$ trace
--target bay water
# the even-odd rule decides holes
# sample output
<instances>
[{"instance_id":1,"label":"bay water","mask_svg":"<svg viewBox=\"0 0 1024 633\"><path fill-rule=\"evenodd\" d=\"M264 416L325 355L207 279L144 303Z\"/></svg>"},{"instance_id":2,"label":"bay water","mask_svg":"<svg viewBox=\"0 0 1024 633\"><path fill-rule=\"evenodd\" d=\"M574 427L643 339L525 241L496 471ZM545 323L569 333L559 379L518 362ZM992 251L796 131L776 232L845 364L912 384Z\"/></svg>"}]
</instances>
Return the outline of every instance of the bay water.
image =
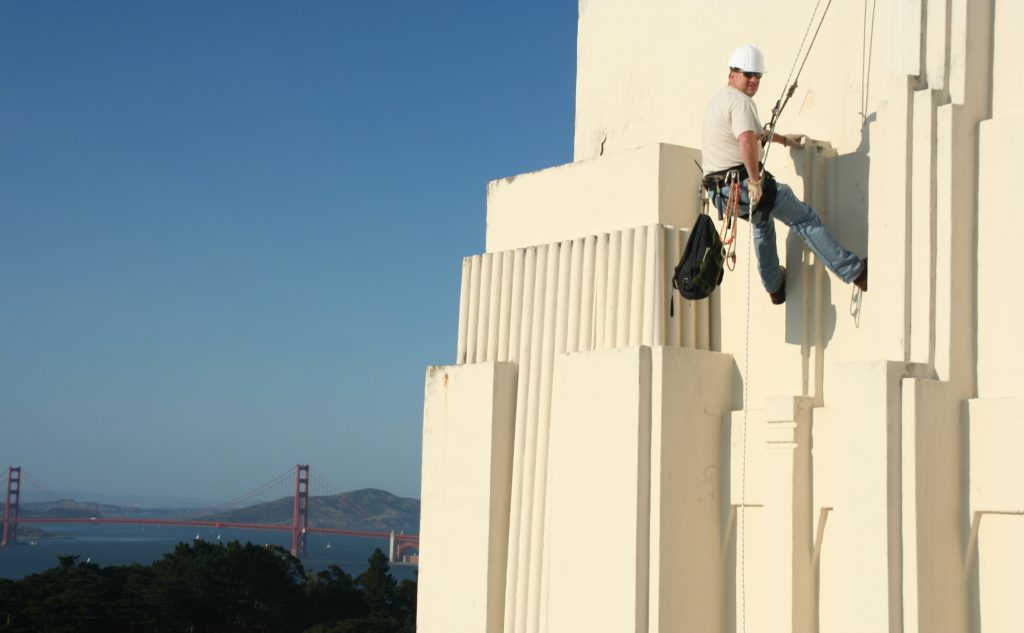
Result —
<instances>
[{"instance_id":1,"label":"bay water","mask_svg":"<svg viewBox=\"0 0 1024 633\"><path fill-rule=\"evenodd\" d=\"M78 555L81 561L94 563L104 567L136 563L149 564L172 552L177 543L194 541L197 537L209 542L228 542L236 540L261 545L274 544L290 549L291 537L289 532L255 530L202 528L178 526L61 524L59 528L43 526L47 532L67 536L61 539L40 538L33 541L22 537L18 544L0 548L0 577L14 580L58 566L58 556ZM355 577L367 568L367 560L376 547L387 553L389 541L352 536L307 534L306 554L300 560L307 571L320 571L333 564ZM417 569L414 565L392 564L391 573L398 580L415 579Z\"/></svg>"}]
</instances>

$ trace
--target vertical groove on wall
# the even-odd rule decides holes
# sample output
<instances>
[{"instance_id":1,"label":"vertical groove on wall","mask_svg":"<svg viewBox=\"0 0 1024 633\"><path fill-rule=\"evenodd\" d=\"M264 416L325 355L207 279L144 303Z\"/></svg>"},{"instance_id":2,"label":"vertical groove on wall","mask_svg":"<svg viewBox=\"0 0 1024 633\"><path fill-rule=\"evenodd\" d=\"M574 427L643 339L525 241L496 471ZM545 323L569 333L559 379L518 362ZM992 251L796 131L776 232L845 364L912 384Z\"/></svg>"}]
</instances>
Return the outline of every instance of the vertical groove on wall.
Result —
<instances>
[{"instance_id":1,"label":"vertical groove on wall","mask_svg":"<svg viewBox=\"0 0 1024 633\"><path fill-rule=\"evenodd\" d=\"M522 300L520 342L517 354L518 364L517 397L513 454L512 488L510 502L509 539L506 572L506 593L504 605L504 632L515 631L517 598L521 589L519 582L520 538L520 520L523 498L523 468L522 457L525 451L526 441L527 401L529 390L531 367L529 362L532 337L533 290L535 286L537 249L527 249L524 255L523 293Z\"/></svg>"},{"instance_id":2,"label":"vertical groove on wall","mask_svg":"<svg viewBox=\"0 0 1024 633\"><path fill-rule=\"evenodd\" d=\"M462 277L461 282L459 315L456 360L456 364L463 364L467 362L467 340L469 329L468 321L470 294L470 269L472 265L472 257L464 257L462 260Z\"/></svg>"},{"instance_id":3,"label":"vertical groove on wall","mask_svg":"<svg viewBox=\"0 0 1024 633\"><path fill-rule=\"evenodd\" d=\"M580 322L579 335L573 351L578 351L586 349L592 349L592 343L595 291L595 271L597 239L594 235L584 239L582 266L580 274L582 278L582 287L580 295L580 301L579 318Z\"/></svg>"},{"instance_id":4,"label":"vertical groove on wall","mask_svg":"<svg viewBox=\"0 0 1024 633\"><path fill-rule=\"evenodd\" d=\"M695 333L694 347L697 349L706 350L711 349L710 340L711 328L710 311L706 308L710 306L710 299L700 301L701 306L693 305L692 308L695 314L693 329ZM698 302L690 302L694 304Z\"/></svg>"},{"instance_id":5,"label":"vertical groove on wall","mask_svg":"<svg viewBox=\"0 0 1024 633\"><path fill-rule=\"evenodd\" d=\"M530 526L531 553L529 565L528 610L528 631L536 631L539 625L542 557L544 545L542 536L546 505L546 495L548 444L550 425L552 374L558 326L556 319L558 315L557 304L562 284L561 263L565 260L561 255L567 251L565 244L554 244L549 247L543 328L544 333L541 343L541 371L538 397L537 428L534 461L534 480Z\"/></svg>"},{"instance_id":6,"label":"vertical groove on wall","mask_svg":"<svg viewBox=\"0 0 1024 633\"><path fill-rule=\"evenodd\" d=\"M491 270L493 259L493 254L487 253L482 256L479 274L478 321L475 362L484 362L487 358L488 343L487 338L489 322L491 300Z\"/></svg>"},{"instance_id":7,"label":"vertical groove on wall","mask_svg":"<svg viewBox=\"0 0 1024 633\"><path fill-rule=\"evenodd\" d=\"M635 229L627 229L621 233L620 254L618 265L617 299L613 307L615 314L615 326L612 346L617 347L629 346L628 335L629 331L630 301L631 294L634 238Z\"/></svg>"},{"instance_id":8,"label":"vertical groove on wall","mask_svg":"<svg viewBox=\"0 0 1024 633\"><path fill-rule=\"evenodd\" d=\"M665 337L664 346L681 346L682 340L682 328L681 323L684 318L684 300L672 287L671 282L674 271L674 263L678 261L681 256L676 235L679 232L664 226L664 238L666 246L665 250L664 263L659 262L659 268L665 269L667 289L661 289L666 293L668 298L665 302L669 305L670 314L666 320Z\"/></svg>"},{"instance_id":9,"label":"vertical groove on wall","mask_svg":"<svg viewBox=\"0 0 1024 633\"><path fill-rule=\"evenodd\" d=\"M698 326L697 321L697 313L698 307L706 307L703 303L699 302L682 299L680 294L678 299L682 305L682 317L678 322L678 326L680 330L681 340L680 346L690 348L697 348L697 340L696 331ZM681 258L685 248L685 239L682 233L677 233L676 238L676 248L680 258Z\"/></svg>"},{"instance_id":10,"label":"vertical groove on wall","mask_svg":"<svg viewBox=\"0 0 1024 633\"><path fill-rule=\"evenodd\" d=\"M509 321L509 330L507 357L505 360L516 362L521 358L520 350L522 325L525 320L523 316L524 290L524 282L527 256L525 249L516 249L512 259L512 284ZM509 276L509 271L505 270L505 275Z\"/></svg>"},{"instance_id":11,"label":"vertical groove on wall","mask_svg":"<svg viewBox=\"0 0 1024 633\"><path fill-rule=\"evenodd\" d=\"M605 315L604 332L598 343L600 348L612 348L616 347L615 339L617 311L616 306L618 302L619 263L621 259L621 247L623 236L621 232L616 232L609 235L608 258L608 267L606 279L606 302L603 309Z\"/></svg>"},{"instance_id":12,"label":"vertical groove on wall","mask_svg":"<svg viewBox=\"0 0 1024 633\"><path fill-rule=\"evenodd\" d=\"M565 319L566 330L563 345L559 351L566 351L571 352L578 351L581 325L581 305L582 287L584 280L584 275L582 270L584 243L584 239L577 239L572 242L570 269L567 273L569 280L569 284L567 300L568 304Z\"/></svg>"},{"instance_id":13,"label":"vertical groove on wall","mask_svg":"<svg viewBox=\"0 0 1024 633\"><path fill-rule=\"evenodd\" d=\"M512 290L513 284L513 262L515 251L507 251L501 254L501 265L499 311L498 330L497 336L498 340L495 359L499 361L507 361L509 357L509 348L511 329Z\"/></svg>"},{"instance_id":14,"label":"vertical groove on wall","mask_svg":"<svg viewBox=\"0 0 1024 633\"><path fill-rule=\"evenodd\" d=\"M471 258L469 292L470 290L469 306L469 315L467 323L467 337L466 362L478 362L476 354L477 338L479 315L480 289L480 269L483 257L478 256Z\"/></svg>"},{"instance_id":15,"label":"vertical groove on wall","mask_svg":"<svg viewBox=\"0 0 1024 633\"><path fill-rule=\"evenodd\" d=\"M635 230L633 242L632 271L630 287L631 291L630 295L627 339L628 345L635 346L640 344L643 332L644 310L645 271L645 266L647 239L647 227L640 227Z\"/></svg>"},{"instance_id":16,"label":"vertical groove on wall","mask_svg":"<svg viewBox=\"0 0 1024 633\"><path fill-rule=\"evenodd\" d=\"M643 296L650 298L651 303L644 313L641 340L651 341L651 345L664 345L663 325L660 321L664 318L663 309L664 286L660 283L661 279L662 267L658 265L658 259L663 251L661 247L664 237L664 229L658 225L648 226L646 248L644 284Z\"/></svg>"},{"instance_id":17,"label":"vertical groove on wall","mask_svg":"<svg viewBox=\"0 0 1024 633\"><path fill-rule=\"evenodd\" d=\"M525 408L525 441L522 451L513 458L521 463L521 499L519 517L511 516L509 520L518 522L518 555L515 563L518 567L514 609L515 631L526 632L529 582L529 563L534 542L529 538L533 512L533 492L534 488L537 423L539 400L538 395L541 373L541 349L543 337L543 322L545 290L549 249L554 247L545 245L537 248L531 320L533 324L528 346L524 351L524 360L529 357L530 373L525 397L517 402L517 407Z\"/></svg>"},{"instance_id":18,"label":"vertical groove on wall","mask_svg":"<svg viewBox=\"0 0 1024 633\"><path fill-rule=\"evenodd\" d=\"M575 258L573 241L565 241L560 244L559 250L557 290L555 296L556 303L555 307L554 336L554 349L556 354L565 351L569 327L570 317L572 310L570 299L575 272L571 266Z\"/></svg>"},{"instance_id":19,"label":"vertical groove on wall","mask_svg":"<svg viewBox=\"0 0 1024 633\"><path fill-rule=\"evenodd\" d=\"M605 306L607 299L607 285L609 254L609 250L611 246L611 239L609 235L605 234L597 237L597 258L595 264L595 299L593 307L592 329L593 333L591 342L582 348L591 350L603 348L605 325L607 314Z\"/></svg>"},{"instance_id":20,"label":"vertical groove on wall","mask_svg":"<svg viewBox=\"0 0 1024 633\"><path fill-rule=\"evenodd\" d=\"M498 353L498 333L500 313L500 305L502 286L501 282L502 264L504 253L492 255L489 285L489 302L485 354L484 359L496 360Z\"/></svg>"}]
</instances>

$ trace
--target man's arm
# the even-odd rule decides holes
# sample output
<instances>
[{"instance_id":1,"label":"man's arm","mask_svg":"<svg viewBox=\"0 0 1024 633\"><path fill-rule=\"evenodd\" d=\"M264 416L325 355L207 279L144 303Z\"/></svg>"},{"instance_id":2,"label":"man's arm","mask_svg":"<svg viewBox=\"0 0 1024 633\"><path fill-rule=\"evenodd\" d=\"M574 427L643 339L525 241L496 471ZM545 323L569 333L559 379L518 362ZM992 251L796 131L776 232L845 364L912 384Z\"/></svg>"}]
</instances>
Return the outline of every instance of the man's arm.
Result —
<instances>
[{"instance_id":1,"label":"man's arm","mask_svg":"<svg viewBox=\"0 0 1024 633\"><path fill-rule=\"evenodd\" d=\"M781 134L777 132L771 137L771 140L787 148L792 147L798 149L803 148L805 135L801 134ZM764 144L768 134L766 125L766 131L759 135L759 142Z\"/></svg>"},{"instance_id":2,"label":"man's arm","mask_svg":"<svg viewBox=\"0 0 1024 633\"><path fill-rule=\"evenodd\" d=\"M759 136L754 131L748 130L740 135L738 139L738 143L740 155L749 175L751 181L756 182L760 180L760 169L759 165L760 153L760 149Z\"/></svg>"}]
</instances>

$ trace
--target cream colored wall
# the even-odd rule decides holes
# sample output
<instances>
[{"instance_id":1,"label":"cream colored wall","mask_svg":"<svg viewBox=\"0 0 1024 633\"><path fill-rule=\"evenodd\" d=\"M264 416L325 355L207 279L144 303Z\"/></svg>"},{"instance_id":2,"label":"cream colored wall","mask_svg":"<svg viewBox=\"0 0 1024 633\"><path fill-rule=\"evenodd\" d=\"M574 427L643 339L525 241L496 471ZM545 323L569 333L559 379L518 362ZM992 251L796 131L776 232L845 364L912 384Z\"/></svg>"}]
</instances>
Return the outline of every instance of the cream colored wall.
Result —
<instances>
[{"instance_id":1,"label":"cream colored wall","mask_svg":"<svg viewBox=\"0 0 1024 633\"><path fill-rule=\"evenodd\" d=\"M1024 471L1018 450L1024 443L1024 403L1020 359L1024 346L1013 331L1021 301L1010 289L1014 286L1013 238L1021 228L1020 214L1014 211L1012 184L1017 178L1013 157L1019 153L1024 117L1024 89L1015 78L1024 59L1020 45L1020 29L1024 24L1024 7L1019 2L997 0L981 8L991 11L991 73L989 82L975 80L979 101L977 196L977 388L966 415L969 426L970 537L968 551L974 596L972 619L973 630L994 631L1019 630L1024 614L1019 596L1024 594L1024 577L1021 573L1024 549L1024 502L1012 481L1021 481ZM976 30L978 48L987 41L985 28Z\"/></svg>"},{"instance_id":2,"label":"cream colored wall","mask_svg":"<svg viewBox=\"0 0 1024 633\"><path fill-rule=\"evenodd\" d=\"M455 376L467 366L483 370L478 393L440 389L429 375L425 407L423 552L418 624L421 631L478 631L486 624L509 633L574 630L695 631L1011 631L1024 622L1024 506L1017 483L1024 480L1024 378L1014 326L1022 301L1014 292L1016 239L1021 223L1012 188L1024 122L1018 39L1024 10L1017 0L866 0L834 3L779 128L811 136L804 150L772 149L767 168L815 208L840 241L871 261L870 291L863 294L833 277L783 225L777 225L780 258L788 269L786 305L771 306L756 276L746 224L740 224L739 264L709 301L685 302L667 284L693 218L702 115L707 100L725 82L727 54L739 43L756 42L767 55L768 71L756 100L765 121L786 77L814 3L734 0L709 5L681 0L580 0L575 163L489 183L487 252L464 259ZM455 614L449 592L468 586L434 554L459 547L440 534L453 525L488 561L470 568L472 608ZM509 393L504 366L516 369L513 403L487 407ZM475 413L450 426L456 398ZM456 477L440 466L441 459L466 459ZM493 547L504 539L504 561Z\"/></svg>"},{"instance_id":3,"label":"cream colored wall","mask_svg":"<svg viewBox=\"0 0 1024 633\"><path fill-rule=\"evenodd\" d=\"M509 363L482 363L471 365L428 368L426 377L423 438L421 536L418 601L431 607L418 611L418 624L423 631L470 630L490 633L502 631L501 604L504 599L504 564L507 548L509 497L517 369Z\"/></svg>"},{"instance_id":4,"label":"cream colored wall","mask_svg":"<svg viewBox=\"0 0 1024 633\"><path fill-rule=\"evenodd\" d=\"M992 92L992 117L999 118L1024 113L1020 82L1012 79L1024 66L1024 49L1020 45L1020 30L1024 22L1024 4L1010 0L994 0L993 5L993 53L992 76L996 78L1006 78L1002 81L994 81Z\"/></svg>"},{"instance_id":5,"label":"cream colored wall","mask_svg":"<svg viewBox=\"0 0 1024 633\"><path fill-rule=\"evenodd\" d=\"M487 191L487 252L498 252L620 230L646 224L661 224L683 228L692 225L698 212L695 190L699 181L699 171L695 163L701 157L698 151L681 147L656 144L592 160L582 161L490 182Z\"/></svg>"},{"instance_id":6,"label":"cream colored wall","mask_svg":"<svg viewBox=\"0 0 1024 633\"><path fill-rule=\"evenodd\" d=\"M666 0L580 0L575 148L575 161L660 142L699 148L704 107L716 88L726 83L728 54L741 43L757 44L766 56L767 72L755 101L766 124L794 64L796 51L808 25L813 2L740 0L707 3ZM842 154L854 151L862 143L862 124L884 96L888 70L888 40L893 3L833 2L828 20L800 77L801 89L786 108L779 128L829 140Z\"/></svg>"},{"instance_id":7,"label":"cream colored wall","mask_svg":"<svg viewBox=\"0 0 1024 633\"><path fill-rule=\"evenodd\" d=\"M978 379L978 393L987 396L1006 396L1019 395L1024 381L1024 367L1019 360L1024 349L1016 326L1020 324L1019 301L1007 284L1013 277L1019 261L1014 255L1018 250L1017 238L1024 233L1024 221L1018 205L1012 202L1012 186L1007 186L1019 177L1016 162L1006 158L1024 146L1024 112L984 121L980 126L979 211L978 249L981 254L978 264L978 319L985 326L978 331L979 374Z\"/></svg>"},{"instance_id":8,"label":"cream colored wall","mask_svg":"<svg viewBox=\"0 0 1024 633\"><path fill-rule=\"evenodd\" d=\"M643 347L562 356L557 360L552 411L549 529L544 545L548 553L547 573L542 572L537 599L546 607L526 610L526 630L578 630L613 633L647 632L650 558L651 394L651 348ZM619 547L618 543L637 544L633 547ZM609 501L617 512L607 512Z\"/></svg>"}]
</instances>

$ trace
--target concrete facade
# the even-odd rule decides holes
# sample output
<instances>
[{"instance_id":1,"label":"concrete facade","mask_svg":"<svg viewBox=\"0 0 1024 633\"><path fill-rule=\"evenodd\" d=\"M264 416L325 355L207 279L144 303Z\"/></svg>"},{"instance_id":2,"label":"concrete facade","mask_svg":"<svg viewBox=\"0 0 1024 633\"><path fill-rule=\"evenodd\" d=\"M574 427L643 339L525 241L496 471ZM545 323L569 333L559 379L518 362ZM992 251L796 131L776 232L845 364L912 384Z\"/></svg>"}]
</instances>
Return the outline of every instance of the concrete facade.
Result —
<instances>
[{"instance_id":1,"label":"concrete facade","mask_svg":"<svg viewBox=\"0 0 1024 633\"><path fill-rule=\"evenodd\" d=\"M708 301L685 301L669 283L696 212L701 123L706 102L726 80L728 52L741 43L757 43L769 65L756 99L764 121L781 92L814 3L734 0L723 5L672 0L580 0L574 163L489 183L486 252L464 258L455 364L428 369L424 413L423 498L418 629L424 632L891 631L1020 631L1024 622L1024 374L1021 343L1013 328L1023 301L1013 292L1015 238L1024 221L1007 191L1024 137L1024 89L1016 78L1024 56L1017 42L1024 11L1018 0L865 0L833 3L778 130L808 135L804 149L772 149L767 167L817 210L842 243L872 261L869 293L860 293L831 274L779 223L779 255L789 271L787 302L773 307L759 284L746 223L739 226L738 264Z\"/></svg>"}]
</instances>

